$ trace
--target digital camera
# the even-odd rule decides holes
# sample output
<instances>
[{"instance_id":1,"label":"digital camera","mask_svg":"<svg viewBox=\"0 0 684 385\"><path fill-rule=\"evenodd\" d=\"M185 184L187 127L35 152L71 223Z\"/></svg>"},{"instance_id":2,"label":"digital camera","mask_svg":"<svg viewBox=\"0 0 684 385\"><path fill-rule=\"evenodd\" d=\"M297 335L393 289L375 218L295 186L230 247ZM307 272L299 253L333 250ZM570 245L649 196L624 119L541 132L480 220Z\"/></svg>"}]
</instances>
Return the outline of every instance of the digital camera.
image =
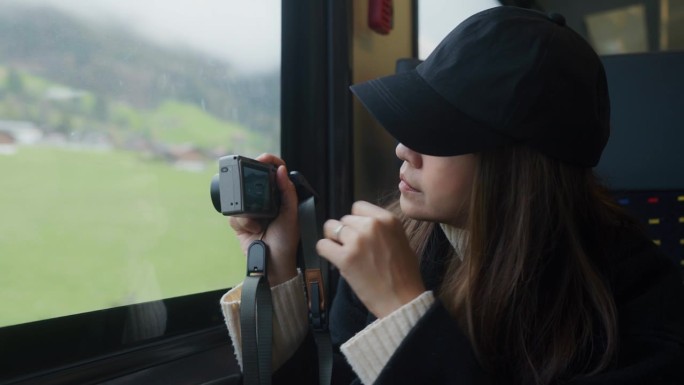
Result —
<instances>
[{"instance_id":1,"label":"digital camera","mask_svg":"<svg viewBox=\"0 0 684 385\"><path fill-rule=\"evenodd\" d=\"M216 210L226 216L236 216L254 218L273 218L277 216L280 205L280 195L276 182L276 166L237 155L230 155L219 158L219 173L212 178L211 185L211 199Z\"/></svg>"}]
</instances>

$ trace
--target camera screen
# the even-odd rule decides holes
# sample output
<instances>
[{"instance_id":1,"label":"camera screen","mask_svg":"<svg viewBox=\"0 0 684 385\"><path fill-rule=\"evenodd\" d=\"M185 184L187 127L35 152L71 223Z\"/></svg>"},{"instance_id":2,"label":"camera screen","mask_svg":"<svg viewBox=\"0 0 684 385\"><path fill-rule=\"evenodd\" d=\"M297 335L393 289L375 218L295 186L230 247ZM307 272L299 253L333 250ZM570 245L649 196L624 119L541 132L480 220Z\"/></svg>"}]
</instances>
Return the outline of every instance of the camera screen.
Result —
<instances>
[{"instance_id":1,"label":"camera screen","mask_svg":"<svg viewBox=\"0 0 684 385\"><path fill-rule=\"evenodd\" d=\"M268 211L270 208L270 188L269 171L261 168L252 167L246 164L243 164L243 176L244 198L244 207L245 211L254 212Z\"/></svg>"}]
</instances>

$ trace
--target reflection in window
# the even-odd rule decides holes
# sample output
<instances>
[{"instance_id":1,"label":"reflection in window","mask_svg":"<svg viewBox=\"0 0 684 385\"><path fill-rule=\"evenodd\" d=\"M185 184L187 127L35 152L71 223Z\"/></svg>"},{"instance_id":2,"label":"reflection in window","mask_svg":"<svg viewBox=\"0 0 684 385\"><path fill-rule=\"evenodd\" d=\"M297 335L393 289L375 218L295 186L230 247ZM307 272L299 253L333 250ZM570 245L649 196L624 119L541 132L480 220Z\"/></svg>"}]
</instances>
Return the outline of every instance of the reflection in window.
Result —
<instances>
[{"instance_id":1,"label":"reflection in window","mask_svg":"<svg viewBox=\"0 0 684 385\"><path fill-rule=\"evenodd\" d=\"M684 1L678 0L660 0L660 24L661 28L660 37L660 50L684 50Z\"/></svg>"},{"instance_id":2,"label":"reflection in window","mask_svg":"<svg viewBox=\"0 0 684 385\"><path fill-rule=\"evenodd\" d=\"M0 170L3 187L0 191L0 301L6 305L0 316L0 326L229 287L244 276L244 259L224 217L216 213L210 201L209 185L218 157L233 153L253 157L263 152L279 153L280 1L272 0L255 3L240 1L172 0L163 2L111 1L5 0L0 7Z\"/></svg>"},{"instance_id":3,"label":"reflection in window","mask_svg":"<svg viewBox=\"0 0 684 385\"><path fill-rule=\"evenodd\" d=\"M599 55L603 55L645 52L649 50L647 38L646 15L644 4L640 4L589 14L585 18L590 42Z\"/></svg>"}]
</instances>

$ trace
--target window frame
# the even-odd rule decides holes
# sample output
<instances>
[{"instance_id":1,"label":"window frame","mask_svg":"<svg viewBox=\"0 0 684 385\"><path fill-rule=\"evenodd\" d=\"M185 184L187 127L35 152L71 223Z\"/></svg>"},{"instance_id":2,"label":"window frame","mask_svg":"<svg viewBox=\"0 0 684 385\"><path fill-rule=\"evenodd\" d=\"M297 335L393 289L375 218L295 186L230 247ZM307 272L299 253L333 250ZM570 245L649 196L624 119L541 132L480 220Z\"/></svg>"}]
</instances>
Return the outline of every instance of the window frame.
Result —
<instances>
[{"instance_id":1,"label":"window frame","mask_svg":"<svg viewBox=\"0 0 684 385\"><path fill-rule=\"evenodd\" d=\"M122 368L133 371L213 348L221 344L214 337L228 338L218 301L225 289L144 303L118 307L4 327L0 329L0 344L3 348L2 356L3 368L0 375L0 381L9 380L13 383L33 383L40 380L52 383L80 383L105 380L116 376ZM126 317L131 312L154 310L159 302L164 303L168 315L165 333L155 338L127 343L121 341ZM195 339L193 343L184 344L182 349L173 349L181 342Z\"/></svg>"},{"instance_id":2,"label":"window frame","mask_svg":"<svg viewBox=\"0 0 684 385\"><path fill-rule=\"evenodd\" d=\"M91 383L114 379L214 349L219 349L226 354L225 363L213 366L202 375L225 375L239 371L230 348L230 342L219 305L220 296L229 288L213 291L32 322L0 328L0 383L24 384L47 383ZM281 153L291 170L299 170L318 192L325 216L339 216L351 207L353 187L352 180L351 96L348 88L351 77L350 59L352 0L338 1L334 0L297 2L282 0L281 91ZM160 301L167 309L166 332L160 337L126 343L121 342L126 314L158 306Z\"/></svg>"}]
</instances>

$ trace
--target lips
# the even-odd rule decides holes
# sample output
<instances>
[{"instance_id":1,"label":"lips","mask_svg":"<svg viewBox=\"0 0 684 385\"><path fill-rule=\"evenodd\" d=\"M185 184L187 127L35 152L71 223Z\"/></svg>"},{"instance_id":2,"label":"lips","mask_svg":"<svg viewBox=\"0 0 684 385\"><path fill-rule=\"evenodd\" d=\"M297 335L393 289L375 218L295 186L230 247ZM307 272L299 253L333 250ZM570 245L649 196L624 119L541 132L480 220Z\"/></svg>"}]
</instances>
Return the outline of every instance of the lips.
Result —
<instances>
[{"instance_id":1,"label":"lips","mask_svg":"<svg viewBox=\"0 0 684 385\"><path fill-rule=\"evenodd\" d=\"M406 180L404 176L405 175L400 175L399 191L404 192L419 192L419 190L414 187L408 182Z\"/></svg>"}]
</instances>

